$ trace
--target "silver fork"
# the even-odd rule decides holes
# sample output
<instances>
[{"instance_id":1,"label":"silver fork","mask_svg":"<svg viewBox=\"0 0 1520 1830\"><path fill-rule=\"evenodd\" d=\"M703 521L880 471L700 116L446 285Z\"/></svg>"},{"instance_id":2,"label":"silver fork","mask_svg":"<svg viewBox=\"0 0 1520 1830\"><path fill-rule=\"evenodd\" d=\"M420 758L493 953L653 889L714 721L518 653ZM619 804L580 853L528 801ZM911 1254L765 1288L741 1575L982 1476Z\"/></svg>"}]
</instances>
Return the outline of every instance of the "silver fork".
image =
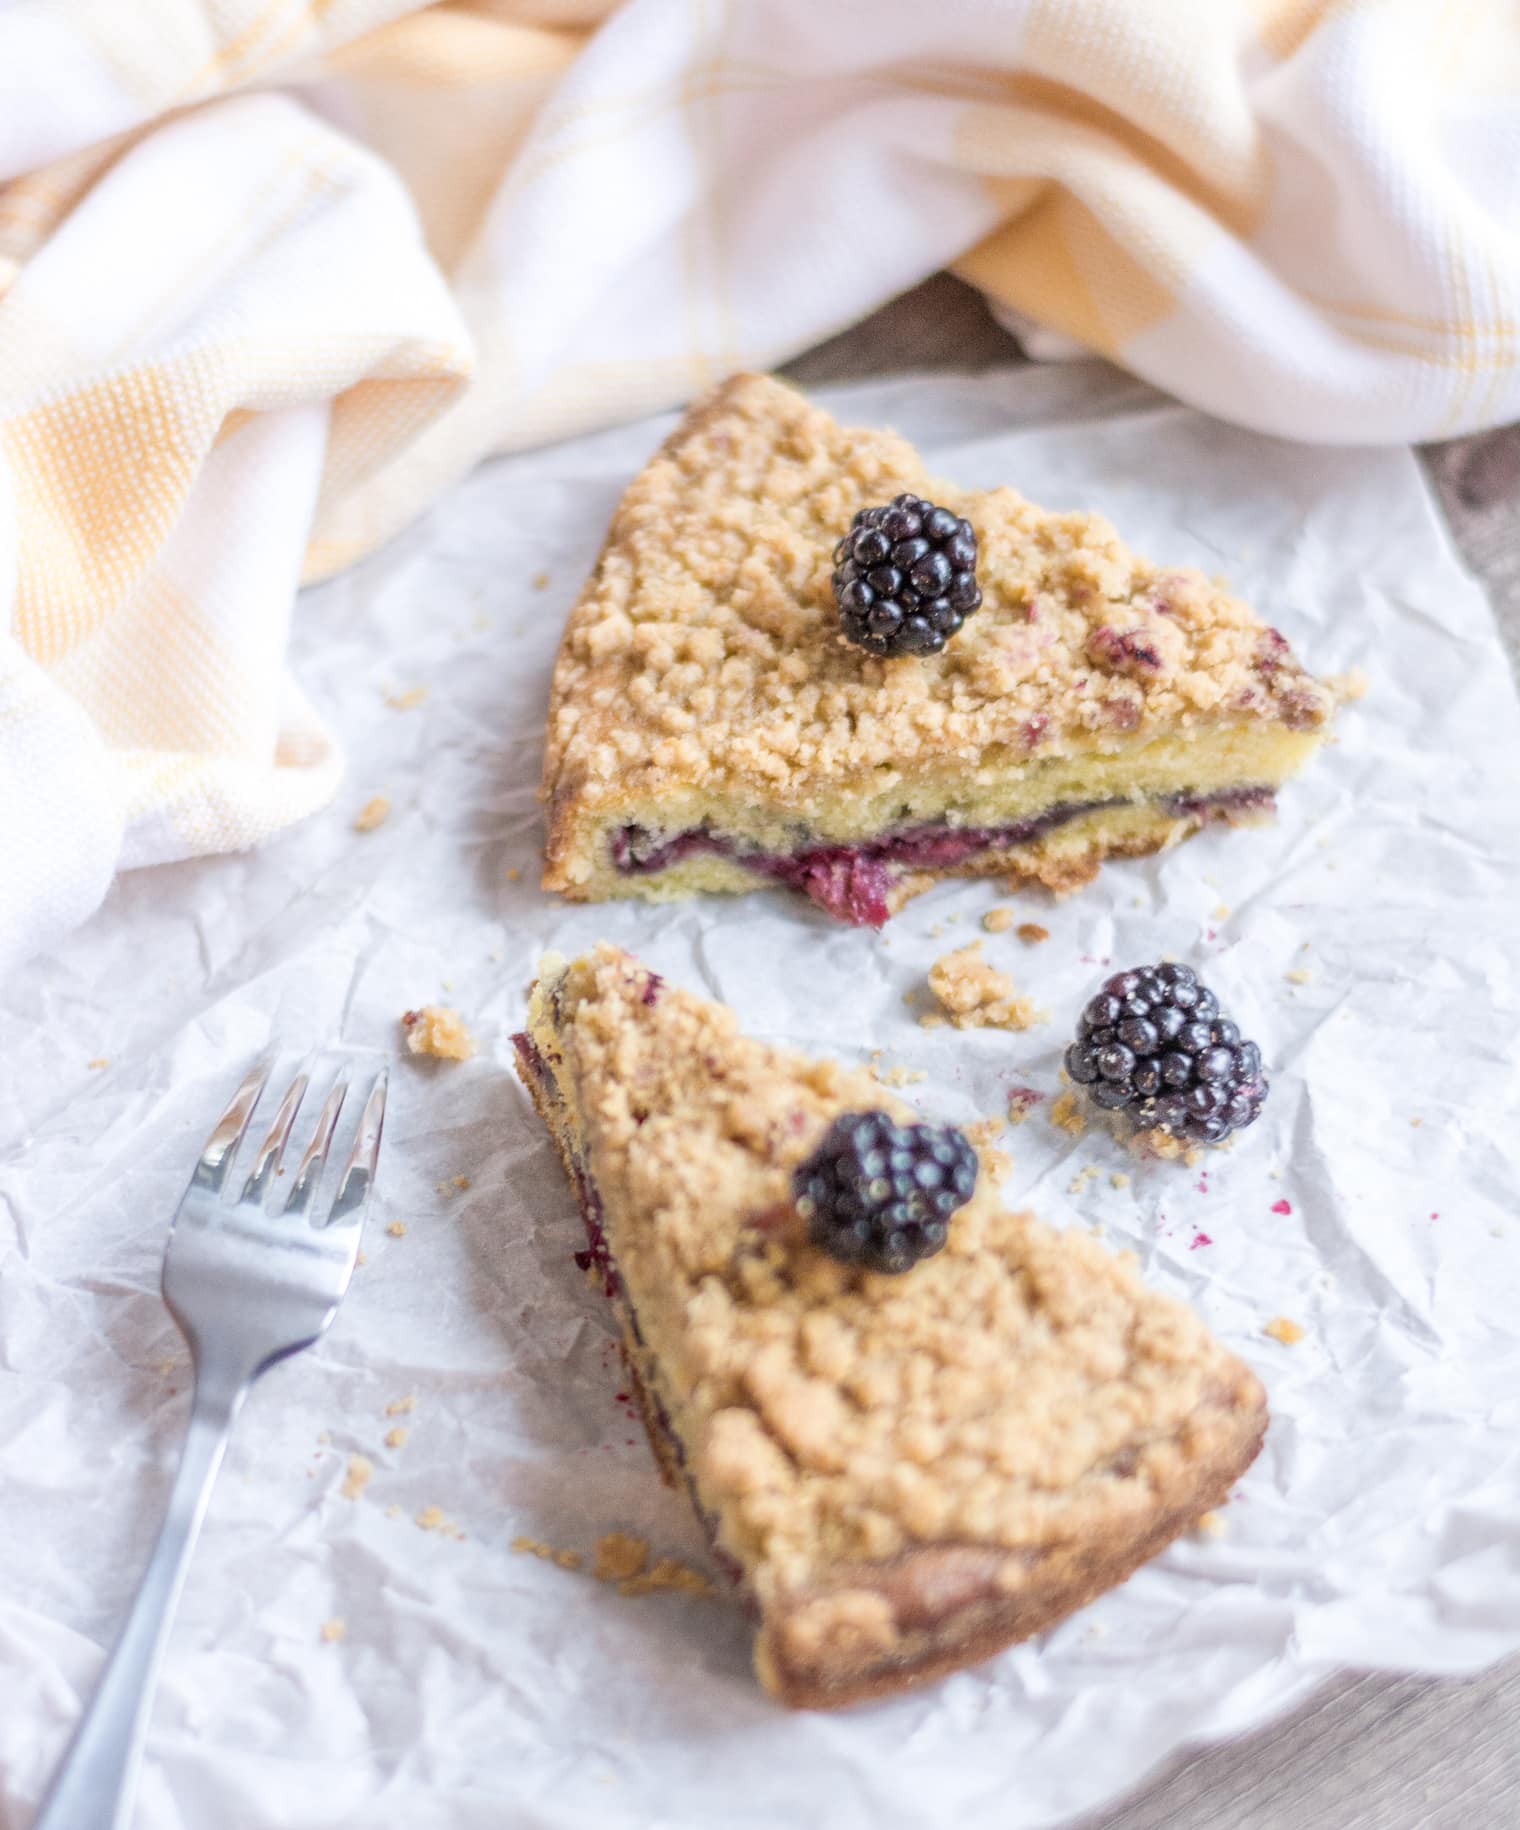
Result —
<instances>
[{"instance_id":1,"label":"silver fork","mask_svg":"<svg viewBox=\"0 0 1520 1830\"><path fill-rule=\"evenodd\" d=\"M312 1209L350 1083L342 1073L334 1082L284 1203L270 1199L309 1079L302 1071L286 1092L236 1201L227 1199L234 1163L269 1076L263 1065L245 1079L209 1139L171 1226L162 1272L163 1299L191 1348L196 1388L186 1439L163 1526L124 1627L32 1830L126 1830L158 1666L213 1485L238 1411L252 1383L273 1365L313 1344L331 1323L354 1270L365 1208L376 1170L385 1107L386 1075L382 1069L371 1085L350 1154L325 1222Z\"/></svg>"}]
</instances>

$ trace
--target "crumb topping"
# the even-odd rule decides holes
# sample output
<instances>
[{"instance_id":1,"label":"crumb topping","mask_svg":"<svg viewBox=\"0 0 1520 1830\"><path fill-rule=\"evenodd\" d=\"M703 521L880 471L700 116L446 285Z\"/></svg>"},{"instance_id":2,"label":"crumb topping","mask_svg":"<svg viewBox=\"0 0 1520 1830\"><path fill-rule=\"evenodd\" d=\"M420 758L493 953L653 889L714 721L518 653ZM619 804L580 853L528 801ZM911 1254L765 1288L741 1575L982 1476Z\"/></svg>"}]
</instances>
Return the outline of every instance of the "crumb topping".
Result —
<instances>
[{"instance_id":1,"label":"crumb topping","mask_svg":"<svg viewBox=\"0 0 1520 1830\"><path fill-rule=\"evenodd\" d=\"M792 1174L841 1111L874 1107L912 1116L865 1073L778 1050L740 1036L731 1011L667 986L651 1004L646 970L605 944L569 968L547 961L532 1002L531 1036L572 1108L575 1149L602 1201L602 1222L655 1385L723 1549L740 1560L763 1603L842 1563L886 1560L915 1545L952 1543L1007 1552L998 1580L1023 1581L1029 1555L1148 1514L1162 1495L1188 1492L1194 1466L1217 1460L1261 1402L1256 1381L1181 1304L1144 1289L1131 1265L1077 1232L1057 1233L1001 1206L988 1177L958 1214L945 1250L898 1278L843 1265L810 1245L803 1230L770 1223L790 1206ZM848 1588L790 1614L787 1633L839 1632L841 1608L861 1607L860 1632L891 1630L882 1595ZM597 1550L638 1570L647 1549L616 1534Z\"/></svg>"},{"instance_id":2,"label":"crumb topping","mask_svg":"<svg viewBox=\"0 0 1520 1830\"><path fill-rule=\"evenodd\" d=\"M956 1028L985 1027L1024 1030L1047 1021L1050 1015L1018 992L1012 977L983 959L980 939L941 957L930 969L927 983Z\"/></svg>"},{"instance_id":3,"label":"crumb topping","mask_svg":"<svg viewBox=\"0 0 1520 1830\"><path fill-rule=\"evenodd\" d=\"M477 1045L458 1011L452 1007L430 1005L405 1012L401 1019L410 1053L454 1060L468 1060L477 1053Z\"/></svg>"},{"instance_id":4,"label":"crumb topping","mask_svg":"<svg viewBox=\"0 0 1520 1830\"><path fill-rule=\"evenodd\" d=\"M367 1457L359 1454L352 1454L349 1459L344 1480L340 1489L341 1497L350 1500L358 1500L367 1488L373 1475L373 1465Z\"/></svg>"},{"instance_id":5,"label":"crumb topping","mask_svg":"<svg viewBox=\"0 0 1520 1830\"><path fill-rule=\"evenodd\" d=\"M1014 925L1015 915L1013 910L1005 906L998 906L987 912L982 919L982 926L990 933L997 934L1005 932Z\"/></svg>"},{"instance_id":6,"label":"crumb topping","mask_svg":"<svg viewBox=\"0 0 1520 1830\"><path fill-rule=\"evenodd\" d=\"M1019 925L1017 933L1019 939L1030 946L1042 943L1050 938L1050 930L1039 923L1026 922Z\"/></svg>"},{"instance_id":7,"label":"crumb topping","mask_svg":"<svg viewBox=\"0 0 1520 1830\"><path fill-rule=\"evenodd\" d=\"M1281 635L1195 568L1160 568L1131 552L1100 514L1043 512L1012 489L966 492L927 477L912 446L891 432L847 427L768 376L739 375L697 405L622 498L596 569L571 615L554 674L543 777L555 851L561 810L624 806L690 790L748 790L775 804L805 808L821 789L868 780L877 791L901 774L972 769L990 749L1038 759L1142 745L1160 733L1267 719L1301 731L1325 724L1333 694L1303 670ZM856 512L906 489L930 496L974 524L984 605L941 655L876 659L840 638L831 590L832 550Z\"/></svg>"},{"instance_id":8,"label":"crumb topping","mask_svg":"<svg viewBox=\"0 0 1520 1830\"><path fill-rule=\"evenodd\" d=\"M1297 1322L1284 1316L1278 1316L1264 1325L1263 1332L1285 1346L1294 1346L1305 1338L1305 1329Z\"/></svg>"},{"instance_id":9,"label":"crumb topping","mask_svg":"<svg viewBox=\"0 0 1520 1830\"><path fill-rule=\"evenodd\" d=\"M1067 1090L1058 1096L1051 1106L1050 1117L1053 1124L1075 1138L1080 1138L1085 1134L1087 1127L1086 1118L1080 1101L1074 1090Z\"/></svg>"},{"instance_id":10,"label":"crumb topping","mask_svg":"<svg viewBox=\"0 0 1520 1830\"><path fill-rule=\"evenodd\" d=\"M367 801L354 820L354 830L361 833L366 833L374 830L384 823L392 811L392 804L388 797L377 794Z\"/></svg>"}]
</instances>

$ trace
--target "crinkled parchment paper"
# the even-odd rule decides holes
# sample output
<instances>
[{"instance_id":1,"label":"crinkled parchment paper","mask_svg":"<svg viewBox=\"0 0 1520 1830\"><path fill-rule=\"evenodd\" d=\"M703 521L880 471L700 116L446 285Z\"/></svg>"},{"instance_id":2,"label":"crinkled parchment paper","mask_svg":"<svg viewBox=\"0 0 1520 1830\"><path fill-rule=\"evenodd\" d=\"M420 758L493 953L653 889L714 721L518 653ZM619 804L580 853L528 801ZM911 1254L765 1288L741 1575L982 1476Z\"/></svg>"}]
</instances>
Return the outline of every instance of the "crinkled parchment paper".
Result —
<instances>
[{"instance_id":1,"label":"crinkled parchment paper","mask_svg":"<svg viewBox=\"0 0 1520 1830\"><path fill-rule=\"evenodd\" d=\"M1046 1825L1116 1795L1176 1748L1257 1725L1344 1663L1456 1673L1520 1648L1520 1057L1520 720L1486 604L1454 560L1408 454L1296 448L1213 424L1095 366L998 378L911 380L842 392L834 405L918 438L939 470L975 485L1009 480L1048 505L1101 505L1140 549L1228 574L1326 672L1363 665L1371 687L1266 833L1210 833L1170 855L1115 867L1068 902L1014 898L1049 941L987 934L984 950L1057 1018L1022 1035L921 1028L904 996L1006 896L990 883L937 889L876 935L842 928L780 892L670 906L565 907L537 890L541 718L555 640L622 486L667 427L644 424L486 467L400 542L299 605L294 667L347 745L352 767L339 803L260 853L135 874L60 952L0 989L8 1042L0 1082L0 1823L26 1822L149 1551L189 1402L186 1354L156 1295L164 1228L196 1147L237 1076L269 1045L397 1052L401 1011L428 1000L457 1005L483 1045L467 1065L397 1059L380 1200L350 1297L325 1342L264 1381L241 1419L168 1654L138 1818L149 1830L826 1824L833 1830ZM964 1122L1004 1111L1016 1085L1047 1096L1007 1136L1010 1196L1060 1223L1100 1227L1260 1370L1274 1410L1266 1447L1213 1536L1188 1540L1050 1635L908 1699L835 1716L786 1714L755 1688L741 1611L684 1594L636 1598L509 1548L521 1536L585 1553L614 1526L700 1565L703 1547L682 1501L662 1488L625 1402L607 1317L571 1261L579 1226L557 1165L507 1064L535 959L609 936L677 980L730 1002L755 1034L925 1073L906 1090L927 1112ZM1047 1120L1068 1022L1105 971L1167 952L1197 963L1266 1054L1276 1084L1262 1123L1204 1166L1134 1165L1104 1133L1071 1138ZM354 816L377 793L394 803L384 826L357 834ZM342 1492L352 1454L374 1463L360 1497ZM1305 1330L1293 1347L1262 1332L1279 1315Z\"/></svg>"}]
</instances>

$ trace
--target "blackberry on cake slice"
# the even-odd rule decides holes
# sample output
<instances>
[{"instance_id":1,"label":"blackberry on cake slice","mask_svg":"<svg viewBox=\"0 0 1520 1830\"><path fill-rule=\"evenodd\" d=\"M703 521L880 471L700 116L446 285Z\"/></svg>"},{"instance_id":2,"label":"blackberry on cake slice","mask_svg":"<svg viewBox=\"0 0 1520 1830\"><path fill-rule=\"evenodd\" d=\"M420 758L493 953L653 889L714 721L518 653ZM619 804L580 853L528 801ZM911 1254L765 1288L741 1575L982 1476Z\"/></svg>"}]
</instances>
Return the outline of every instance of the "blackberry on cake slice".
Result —
<instances>
[{"instance_id":1,"label":"blackberry on cake slice","mask_svg":"<svg viewBox=\"0 0 1520 1830\"><path fill-rule=\"evenodd\" d=\"M928 477L914 448L887 431L845 427L778 380L743 374L700 401L627 489L562 641L551 688L542 794L548 806L545 887L579 901L788 886L843 922L879 926L909 898L945 876L992 875L1067 891L1090 879L1104 859L1152 853L1214 822L1242 825L1271 817L1277 791L1327 736L1334 693L1306 672L1283 636L1227 591L1190 567L1161 567L1133 553L1099 514L1046 512L1009 488L973 492Z\"/></svg>"},{"instance_id":2,"label":"blackberry on cake slice","mask_svg":"<svg viewBox=\"0 0 1520 1830\"><path fill-rule=\"evenodd\" d=\"M961 1132L920 1121L867 1073L750 1040L726 1008L661 982L630 955L606 944L573 962L545 959L516 1048L519 1071L558 1148L580 1200L596 1280L614 1308L630 1377L662 1475L689 1495L721 1568L732 1574L756 1618L755 1666L762 1685L788 1705L826 1708L901 1690L963 1668L1047 1627L1116 1584L1222 1501L1259 1449L1267 1415L1260 1383L1181 1303L1146 1288L1131 1265L1077 1227L1058 1232L1003 1206Z\"/></svg>"}]
</instances>

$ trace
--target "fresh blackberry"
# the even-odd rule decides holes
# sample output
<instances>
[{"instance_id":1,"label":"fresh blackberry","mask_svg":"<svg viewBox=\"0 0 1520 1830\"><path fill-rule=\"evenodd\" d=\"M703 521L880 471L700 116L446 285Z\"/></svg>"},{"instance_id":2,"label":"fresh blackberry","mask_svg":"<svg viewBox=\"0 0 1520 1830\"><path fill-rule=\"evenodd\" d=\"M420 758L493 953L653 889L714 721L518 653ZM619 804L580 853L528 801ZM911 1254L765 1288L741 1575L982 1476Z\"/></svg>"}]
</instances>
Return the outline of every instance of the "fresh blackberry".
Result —
<instances>
[{"instance_id":1,"label":"fresh blackberry","mask_svg":"<svg viewBox=\"0 0 1520 1830\"><path fill-rule=\"evenodd\" d=\"M983 601L976 581L977 539L970 522L926 500L904 492L887 505L861 510L835 549L834 593L843 633L852 642L879 656L938 653Z\"/></svg>"},{"instance_id":2,"label":"fresh blackberry","mask_svg":"<svg viewBox=\"0 0 1520 1830\"><path fill-rule=\"evenodd\" d=\"M1120 973L1109 979L1083 1010L1076 1040L1065 1053L1066 1071L1101 1108L1130 1110L1140 1128L1156 1128L1188 1140L1214 1144L1255 1121L1268 1090L1257 1045L1243 1038L1190 966L1166 963Z\"/></svg>"},{"instance_id":3,"label":"fresh blackberry","mask_svg":"<svg viewBox=\"0 0 1520 1830\"><path fill-rule=\"evenodd\" d=\"M950 1218L970 1197L977 1183L978 1163L972 1145L958 1128L929 1124L899 1125L880 1110L846 1113L836 1120L817 1149L796 1171L793 1184L798 1210L808 1223L811 1241L840 1261L891 1274L901 1273L945 1246Z\"/></svg>"}]
</instances>

